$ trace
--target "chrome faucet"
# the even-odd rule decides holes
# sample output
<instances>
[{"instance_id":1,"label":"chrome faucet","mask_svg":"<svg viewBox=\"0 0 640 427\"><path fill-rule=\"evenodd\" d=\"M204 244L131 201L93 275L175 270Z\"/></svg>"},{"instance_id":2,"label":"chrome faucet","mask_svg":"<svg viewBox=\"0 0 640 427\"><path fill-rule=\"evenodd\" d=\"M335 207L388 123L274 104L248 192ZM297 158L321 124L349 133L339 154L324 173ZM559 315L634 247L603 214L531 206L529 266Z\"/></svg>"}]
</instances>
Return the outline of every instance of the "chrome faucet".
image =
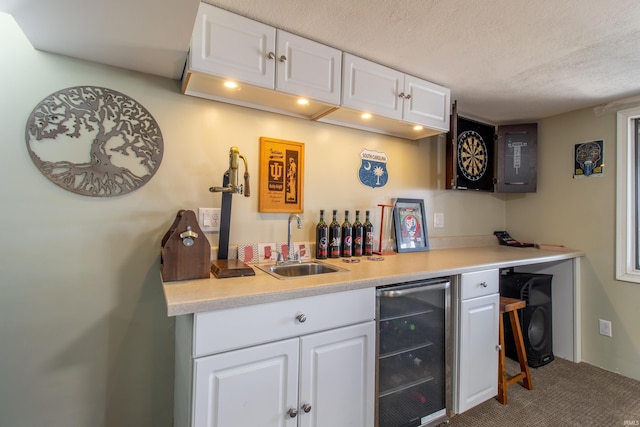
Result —
<instances>
[{"instance_id":1,"label":"chrome faucet","mask_svg":"<svg viewBox=\"0 0 640 427\"><path fill-rule=\"evenodd\" d=\"M302 222L300 217L296 214L290 214L288 220L288 228L287 247L288 253L285 258L282 253L278 253L278 259L276 263L278 265L282 265L294 263L300 263L301 261L299 252L295 252L292 247L292 234L291 223L294 218L297 222L297 228L300 229L302 228Z\"/></svg>"}]
</instances>

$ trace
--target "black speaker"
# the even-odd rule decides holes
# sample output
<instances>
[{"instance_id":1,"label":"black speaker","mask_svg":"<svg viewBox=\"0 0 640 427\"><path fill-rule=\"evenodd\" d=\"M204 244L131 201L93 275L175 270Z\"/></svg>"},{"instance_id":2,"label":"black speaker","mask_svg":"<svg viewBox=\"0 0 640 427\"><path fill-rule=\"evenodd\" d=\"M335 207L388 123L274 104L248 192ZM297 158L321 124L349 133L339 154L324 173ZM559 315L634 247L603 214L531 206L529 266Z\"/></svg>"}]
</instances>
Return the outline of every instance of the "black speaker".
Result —
<instances>
[{"instance_id":1,"label":"black speaker","mask_svg":"<svg viewBox=\"0 0 640 427\"><path fill-rule=\"evenodd\" d=\"M542 366L554 360L552 343L553 339L552 330L552 302L551 293L552 275L545 274L519 273L511 271L504 271L500 277L500 292L502 296L525 300L527 306L518 312L529 366L534 368ZM504 321L505 347L505 355L517 361L517 354L513 337L512 326L507 316Z\"/></svg>"}]
</instances>

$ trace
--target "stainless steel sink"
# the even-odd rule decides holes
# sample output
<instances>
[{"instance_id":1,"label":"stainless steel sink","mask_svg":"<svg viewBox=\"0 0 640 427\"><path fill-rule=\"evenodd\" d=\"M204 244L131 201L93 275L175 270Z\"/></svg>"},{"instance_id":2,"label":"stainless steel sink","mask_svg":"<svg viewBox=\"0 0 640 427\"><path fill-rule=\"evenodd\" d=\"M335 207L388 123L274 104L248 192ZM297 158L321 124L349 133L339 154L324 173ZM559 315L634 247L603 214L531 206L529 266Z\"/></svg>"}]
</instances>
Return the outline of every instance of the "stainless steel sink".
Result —
<instances>
[{"instance_id":1,"label":"stainless steel sink","mask_svg":"<svg viewBox=\"0 0 640 427\"><path fill-rule=\"evenodd\" d=\"M349 271L349 270L336 266L323 263L316 261L284 265L268 264L270 265L257 265L258 268L279 279L288 279L323 274L345 271Z\"/></svg>"}]
</instances>

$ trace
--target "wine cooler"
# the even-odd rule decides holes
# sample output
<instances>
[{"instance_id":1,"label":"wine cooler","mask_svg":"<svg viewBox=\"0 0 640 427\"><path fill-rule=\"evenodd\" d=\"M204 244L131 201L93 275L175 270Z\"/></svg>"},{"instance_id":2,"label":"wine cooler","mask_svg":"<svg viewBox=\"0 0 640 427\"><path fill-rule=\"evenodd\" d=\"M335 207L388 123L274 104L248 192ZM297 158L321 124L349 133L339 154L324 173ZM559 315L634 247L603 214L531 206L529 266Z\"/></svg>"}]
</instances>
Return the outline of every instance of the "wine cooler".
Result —
<instances>
[{"instance_id":1,"label":"wine cooler","mask_svg":"<svg viewBox=\"0 0 640 427\"><path fill-rule=\"evenodd\" d=\"M447 372L450 368L449 328L450 284L449 279L434 279L399 284L377 288L378 345L377 354L377 394L376 417L378 427L406 427L431 426L447 421L447 400L450 384L447 378Z\"/></svg>"}]
</instances>

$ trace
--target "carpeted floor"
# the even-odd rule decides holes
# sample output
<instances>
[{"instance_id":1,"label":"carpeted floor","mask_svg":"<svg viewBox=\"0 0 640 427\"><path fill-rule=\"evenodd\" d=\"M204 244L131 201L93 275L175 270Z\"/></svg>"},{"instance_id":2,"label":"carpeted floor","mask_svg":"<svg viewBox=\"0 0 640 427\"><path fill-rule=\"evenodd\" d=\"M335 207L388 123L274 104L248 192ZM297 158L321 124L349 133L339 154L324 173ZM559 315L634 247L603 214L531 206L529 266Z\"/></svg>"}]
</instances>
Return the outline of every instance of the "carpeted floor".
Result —
<instances>
[{"instance_id":1,"label":"carpeted floor","mask_svg":"<svg viewBox=\"0 0 640 427\"><path fill-rule=\"evenodd\" d=\"M502 427L531 426L535 427L560 426L600 427L617 426L640 426L640 382L599 368L585 363L575 363L558 358L552 362L539 368L531 369L533 390L526 390L520 383L511 385L508 390L508 405L502 405L494 398L462 414L456 415L450 422L450 427ZM519 367L515 361L507 360L507 372L512 375L518 371Z\"/></svg>"}]
</instances>

